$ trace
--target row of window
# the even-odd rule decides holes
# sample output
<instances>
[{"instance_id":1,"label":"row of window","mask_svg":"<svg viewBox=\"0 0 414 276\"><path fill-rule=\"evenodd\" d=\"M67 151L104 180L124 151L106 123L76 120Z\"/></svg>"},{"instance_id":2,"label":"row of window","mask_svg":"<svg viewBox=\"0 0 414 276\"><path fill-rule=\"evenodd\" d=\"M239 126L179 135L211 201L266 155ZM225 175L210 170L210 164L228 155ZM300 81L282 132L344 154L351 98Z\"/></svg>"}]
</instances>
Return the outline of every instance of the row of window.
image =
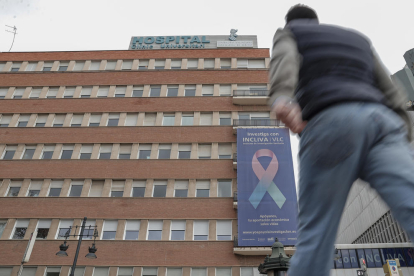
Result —
<instances>
[{"instance_id":1,"label":"row of window","mask_svg":"<svg viewBox=\"0 0 414 276\"><path fill-rule=\"evenodd\" d=\"M26 61L0 62L0 72L20 72L24 71L28 72L33 71L84 71L88 70L92 71L101 70L143 70L154 69L158 70L167 69L225 69L238 68L249 69L266 68L265 59L247 59L233 58L233 63L231 58L207 58L205 59L153 59L119 60L97 60L87 61L83 60L73 61Z\"/></svg>"},{"instance_id":2,"label":"row of window","mask_svg":"<svg viewBox=\"0 0 414 276\"><path fill-rule=\"evenodd\" d=\"M161 112L153 113L149 112L141 113L111 113L57 114L0 114L0 127L82 127L115 126L183 126L206 125L223 125L227 126L232 125L232 117L238 116L238 119L247 120L268 120L270 117L270 112L235 112Z\"/></svg>"},{"instance_id":3,"label":"row of window","mask_svg":"<svg viewBox=\"0 0 414 276\"><path fill-rule=\"evenodd\" d=\"M63 98L96 98L119 97L175 97L182 96L186 97L199 96L232 96L234 90L251 91L258 91L262 92L267 90L267 84L205 84L180 85L137 85L97 86L82 86L28 87L0 87L0 99L36 99L40 98L44 99Z\"/></svg>"},{"instance_id":4,"label":"row of window","mask_svg":"<svg viewBox=\"0 0 414 276\"><path fill-rule=\"evenodd\" d=\"M164 230L168 232L168 240L181 241L188 240L232 240L232 220L216 220L216 233L214 238L212 239L210 232L210 220L193 220L189 221L183 220L148 220L148 225L143 223L139 220L131 220L127 219L125 224L118 225L118 220L103 220L102 229L98 229L98 235L95 239L102 240L166 240L166 237L162 235ZM52 219L38 219L36 226L37 234L36 239L65 239L65 235L74 234L74 219L60 219L55 234L51 230ZM30 219L17 219L14 225L11 233L9 239L24 239L29 225ZM96 220L87 220L83 234L86 236L82 239L94 239L95 227L97 223ZM0 239L8 222L8 220L0 220ZM186 237L186 231L191 231L193 234ZM146 234L139 236L140 231Z\"/></svg>"},{"instance_id":5,"label":"row of window","mask_svg":"<svg viewBox=\"0 0 414 276\"><path fill-rule=\"evenodd\" d=\"M155 267L134 267L111 267L111 270L116 268L116 274L110 274L116 276L130 276L134 275L145 276L157 276L159 269ZM190 273L186 275L195 276L207 276L207 268L203 267L196 267L192 268L188 267L167 267L165 272L160 273L160 275L171 276L184 276L183 270L188 269ZM208 274L210 276L232 276L232 267L215 267L213 275L210 268ZM240 274L236 273L235 275L246 276L260 276L259 272L256 265L255 267L240 267ZM47 267L44 272L43 276L69 276L69 271L64 274L61 271L61 267ZM94 267L91 276L108 276L110 268L108 267ZM21 276L35 276L37 271L37 267L24 266ZM11 276L13 267L0 267L0 276ZM82 266L76 266L74 276L85 276L85 272L86 268ZM136 273L136 269L140 270L139 274Z\"/></svg>"},{"instance_id":6,"label":"row of window","mask_svg":"<svg viewBox=\"0 0 414 276\"><path fill-rule=\"evenodd\" d=\"M233 155L232 144L228 143L200 144L192 144L75 144L50 144L28 145L6 145L2 151L0 146L0 156L2 160L11 160L22 159L26 160L39 159L212 159L212 157L222 159L231 159ZM212 156L212 152L216 153Z\"/></svg>"},{"instance_id":7,"label":"row of window","mask_svg":"<svg viewBox=\"0 0 414 276\"><path fill-rule=\"evenodd\" d=\"M204 180L132 180L86 180L67 179L67 181L63 180L53 180L49 181L39 180L31 180L29 185L23 189L23 180L12 180L10 183L4 182L7 187L0 196L13 197L47 197L137 197L209 197L214 195L210 193L214 188L214 194L218 197L232 197L232 179ZM190 195L189 190L194 191ZM67 188L63 189L66 184Z\"/></svg>"}]
</instances>

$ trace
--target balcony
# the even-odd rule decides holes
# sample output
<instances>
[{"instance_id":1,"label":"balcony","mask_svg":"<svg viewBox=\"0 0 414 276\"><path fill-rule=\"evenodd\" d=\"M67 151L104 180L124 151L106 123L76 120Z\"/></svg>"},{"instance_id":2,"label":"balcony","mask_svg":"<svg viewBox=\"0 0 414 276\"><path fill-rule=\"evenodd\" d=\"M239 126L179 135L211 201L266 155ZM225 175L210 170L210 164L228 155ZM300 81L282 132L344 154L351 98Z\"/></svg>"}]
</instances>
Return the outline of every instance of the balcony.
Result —
<instances>
[{"instance_id":1,"label":"balcony","mask_svg":"<svg viewBox=\"0 0 414 276\"><path fill-rule=\"evenodd\" d=\"M234 119L233 122L233 133L236 134L237 132L237 128L242 127L283 127L285 126L280 120L274 119L265 118L261 119Z\"/></svg>"},{"instance_id":2,"label":"balcony","mask_svg":"<svg viewBox=\"0 0 414 276\"><path fill-rule=\"evenodd\" d=\"M237 170L237 153L234 153L233 156L233 169Z\"/></svg>"},{"instance_id":3,"label":"balcony","mask_svg":"<svg viewBox=\"0 0 414 276\"><path fill-rule=\"evenodd\" d=\"M267 247L242 247L238 245L238 237L239 236L235 235L233 241L233 253L237 255L246 255L250 256L259 255L270 255L272 252L271 246ZM285 246L284 249L286 254L289 255L293 255L297 249L293 246Z\"/></svg>"},{"instance_id":4,"label":"balcony","mask_svg":"<svg viewBox=\"0 0 414 276\"><path fill-rule=\"evenodd\" d=\"M233 208L236 209L238 208L238 195L236 190L233 194Z\"/></svg>"},{"instance_id":5,"label":"balcony","mask_svg":"<svg viewBox=\"0 0 414 276\"><path fill-rule=\"evenodd\" d=\"M233 93L233 104L238 105L266 105L267 103L268 95L268 91L266 90L234 90Z\"/></svg>"}]
</instances>

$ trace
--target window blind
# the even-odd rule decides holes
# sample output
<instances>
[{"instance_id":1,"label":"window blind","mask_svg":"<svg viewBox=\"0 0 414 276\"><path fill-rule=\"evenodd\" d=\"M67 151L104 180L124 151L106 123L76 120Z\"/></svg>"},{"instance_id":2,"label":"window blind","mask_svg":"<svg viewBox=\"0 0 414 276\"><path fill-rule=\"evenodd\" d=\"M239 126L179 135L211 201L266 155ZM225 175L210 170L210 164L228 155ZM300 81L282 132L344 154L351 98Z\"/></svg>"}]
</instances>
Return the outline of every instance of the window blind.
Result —
<instances>
[{"instance_id":1,"label":"window blind","mask_svg":"<svg viewBox=\"0 0 414 276\"><path fill-rule=\"evenodd\" d=\"M22 272L21 275L22 276L35 276L37 268L35 267L24 267Z\"/></svg>"},{"instance_id":2,"label":"window blind","mask_svg":"<svg viewBox=\"0 0 414 276\"><path fill-rule=\"evenodd\" d=\"M92 183L91 188L89 193L89 197L101 197L102 195L103 185L104 187L104 181L99 181L93 180Z\"/></svg>"},{"instance_id":3,"label":"window blind","mask_svg":"<svg viewBox=\"0 0 414 276\"><path fill-rule=\"evenodd\" d=\"M181 151L191 151L191 144L182 144L178 145L178 150Z\"/></svg>"},{"instance_id":4,"label":"window blind","mask_svg":"<svg viewBox=\"0 0 414 276\"><path fill-rule=\"evenodd\" d=\"M110 153L112 150L112 144L101 144L100 148L100 152L105 153Z\"/></svg>"},{"instance_id":5,"label":"window blind","mask_svg":"<svg viewBox=\"0 0 414 276\"><path fill-rule=\"evenodd\" d=\"M18 219L16 222L16 223L15 227L17 228L21 228L28 227L29 223L29 219Z\"/></svg>"},{"instance_id":6,"label":"window blind","mask_svg":"<svg viewBox=\"0 0 414 276\"><path fill-rule=\"evenodd\" d=\"M248 61L248 68L265 68L265 60L261 59L251 60L253 59L249 60Z\"/></svg>"},{"instance_id":7,"label":"window blind","mask_svg":"<svg viewBox=\"0 0 414 276\"><path fill-rule=\"evenodd\" d=\"M81 96L90 96L92 91L92 87L82 87L81 94Z\"/></svg>"},{"instance_id":8,"label":"window blind","mask_svg":"<svg viewBox=\"0 0 414 276\"><path fill-rule=\"evenodd\" d=\"M247 68L248 66L248 60L246 59L237 59L237 67L240 68Z\"/></svg>"},{"instance_id":9,"label":"window blind","mask_svg":"<svg viewBox=\"0 0 414 276\"><path fill-rule=\"evenodd\" d=\"M198 153L199 157L211 157L211 144L205 145L203 145L199 144L198 147Z\"/></svg>"},{"instance_id":10,"label":"window blind","mask_svg":"<svg viewBox=\"0 0 414 276\"><path fill-rule=\"evenodd\" d=\"M223 67L231 67L231 59L220 59L220 66Z\"/></svg>"},{"instance_id":11,"label":"window blind","mask_svg":"<svg viewBox=\"0 0 414 276\"><path fill-rule=\"evenodd\" d=\"M124 191L125 181L112 181L112 184L111 191Z\"/></svg>"},{"instance_id":12,"label":"window blind","mask_svg":"<svg viewBox=\"0 0 414 276\"><path fill-rule=\"evenodd\" d=\"M73 226L73 220L60 220L60 223L59 228L69 228Z\"/></svg>"},{"instance_id":13,"label":"window blind","mask_svg":"<svg viewBox=\"0 0 414 276\"><path fill-rule=\"evenodd\" d=\"M196 183L196 189L209 189L210 187L210 181L208 180L197 180Z\"/></svg>"},{"instance_id":14,"label":"window blind","mask_svg":"<svg viewBox=\"0 0 414 276\"><path fill-rule=\"evenodd\" d=\"M64 181L62 180L52 180L51 185L50 187L53 188L62 188L63 184Z\"/></svg>"},{"instance_id":15,"label":"window blind","mask_svg":"<svg viewBox=\"0 0 414 276\"><path fill-rule=\"evenodd\" d=\"M92 61L90 66L89 70L99 70L99 69L101 62L102 61Z\"/></svg>"},{"instance_id":16,"label":"window blind","mask_svg":"<svg viewBox=\"0 0 414 276\"><path fill-rule=\"evenodd\" d=\"M83 116L85 115L81 114L77 114L73 115L71 124L81 124L82 122Z\"/></svg>"},{"instance_id":17,"label":"window blind","mask_svg":"<svg viewBox=\"0 0 414 276\"><path fill-rule=\"evenodd\" d=\"M33 88L30 94L30 98L39 98L40 95L42 90L41 88Z\"/></svg>"},{"instance_id":18,"label":"window blind","mask_svg":"<svg viewBox=\"0 0 414 276\"><path fill-rule=\"evenodd\" d=\"M93 145L82 145L81 152L82 153L92 153L93 147Z\"/></svg>"},{"instance_id":19,"label":"window blind","mask_svg":"<svg viewBox=\"0 0 414 276\"><path fill-rule=\"evenodd\" d=\"M206 276L206 268L192 268L191 271L191 276Z\"/></svg>"},{"instance_id":20,"label":"window blind","mask_svg":"<svg viewBox=\"0 0 414 276\"><path fill-rule=\"evenodd\" d=\"M12 115L3 115L0 120L0 123L3 124L8 124L6 125L10 124L11 118L12 120Z\"/></svg>"},{"instance_id":21,"label":"window blind","mask_svg":"<svg viewBox=\"0 0 414 276\"><path fill-rule=\"evenodd\" d=\"M132 184L132 187L146 187L146 183L145 181L135 180L134 180Z\"/></svg>"},{"instance_id":22,"label":"window blind","mask_svg":"<svg viewBox=\"0 0 414 276\"><path fill-rule=\"evenodd\" d=\"M132 65L133 61L131 60L123 60L122 66L122 70L130 70L132 69Z\"/></svg>"},{"instance_id":23,"label":"window blind","mask_svg":"<svg viewBox=\"0 0 414 276\"><path fill-rule=\"evenodd\" d=\"M167 268L167 276L182 276L182 268ZM7 276L9 276L8 274Z\"/></svg>"},{"instance_id":24,"label":"window blind","mask_svg":"<svg viewBox=\"0 0 414 276\"><path fill-rule=\"evenodd\" d=\"M231 95L231 85L220 85L220 95Z\"/></svg>"},{"instance_id":25,"label":"window blind","mask_svg":"<svg viewBox=\"0 0 414 276\"><path fill-rule=\"evenodd\" d=\"M116 65L116 61L107 61L106 68L106 70L115 70Z\"/></svg>"},{"instance_id":26,"label":"window blind","mask_svg":"<svg viewBox=\"0 0 414 276\"><path fill-rule=\"evenodd\" d=\"M104 87L99 87L97 96L100 97L107 97L109 92L109 87L107 86L102 86Z\"/></svg>"},{"instance_id":27,"label":"window blind","mask_svg":"<svg viewBox=\"0 0 414 276\"><path fill-rule=\"evenodd\" d=\"M231 220L217 220L217 235L231 235L232 233L232 224Z\"/></svg>"},{"instance_id":28,"label":"window blind","mask_svg":"<svg viewBox=\"0 0 414 276\"><path fill-rule=\"evenodd\" d=\"M100 123L101 118L101 114L91 114L90 119L90 123L96 123L94 124L99 123Z\"/></svg>"},{"instance_id":29,"label":"window blind","mask_svg":"<svg viewBox=\"0 0 414 276\"><path fill-rule=\"evenodd\" d=\"M131 113L133 114L129 113L131 114L127 114L125 125L126 126L135 126L137 125L138 117L138 113Z\"/></svg>"},{"instance_id":30,"label":"window blind","mask_svg":"<svg viewBox=\"0 0 414 276\"><path fill-rule=\"evenodd\" d=\"M65 88L64 97L73 97L74 95L75 89L77 88L73 87L67 87Z\"/></svg>"},{"instance_id":31,"label":"window blind","mask_svg":"<svg viewBox=\"0 0 414 276\"><path fill-rule=\"evenodd\" d=\"M155 113L145 113L144 125L147 126L153 126L155 125L156 115Z\"/></svg>"},{"instance_id":32,"label":"window blind","mask_svg":"<svg viewBox=\"0 0 414 276\"><path fill-rule=\"evenodd\" d=\"M131 153L132 145L130 144L124 144L120 146L120 148L119 153L122 154L129 154Z\"/></svg>"},{"instance_id":33,"label":"window blind","mask_svg":"<svg viewBox=\"0 0 414 276\"><path fill-rule=\"evenodd\" d=\"M148 230L162 230L163 222L162 220L150 220L148 224Z\"/></svg>"},{"instance_id":34,"label":"window blind","mask_svg":"<svg viewBox=\"0 0 414 276\"><path fill-rule=\"evenodd\" d=\"M181 69L181 60L172 60L171 63L171 68L176 67L180 67Z\"/></svg>"},{"instance_id":35,"label":"window blind","mask_svg":"<svg viewBox=\"0 0 414 276\"><path fill-rule=\"evenodd\" d=\"M49 87L47 94L47 97L55 97L57 96L58 88L56 87Z\"/></svg>"},{"instance_id":36,"label":"window blind","mask_svg":"<svg viewBox=\"0 0 414 276\"><path fill-rule=\"evenodd\" d=\"M213 95L214 87L213 85L202 85L202 95Z\"/></svg>"},{"instance_id":37,"label":"window blind","mask_svg":"<svg viewBox=\"0 0 414 276\"><path fill-rule=\"evenodd\" d=\"M38 115L36 123L46 123L48 115Z\"/></svg>"},{"instance_id":38,"label":"window blind","mask_svg":"<svg viewBox=\"0 0 414 276\"><path fill-rule=\"evenodd\" d=\"M218 149L219 155L232 155L232 146L233 145L225 143L227 144L220 144L218 145Z\"/></svg>"},{"instance_id":39,"label":"window blind","mask_svg":"<svg viewBox=\"0 0 414 276\"><path fill-rule=\"evenodd\" d=\"M70 144L66 145L63 145L62 150L73 150L74 145Z\"/></svg>"},{"instance_id":40,"label":"window blind","mask_svg":"<svg viewBox=\"0 0 414 276\"><path fill-rule=\"evenodd\" d=\"M14 96L18 96L22 97L24 93L25 89L26 88L16 88L14 94Z\"/></svg>"},{"instance_id":41,"label":"window blind","mask_svg":"<svg viewBox=\"0 0 414 276\"><path fill-rule=\"evenodd\" d=\"M194 235L208 235L209 231L209 222L206 220L195 220L194 223Z\"/></svg>"},{"instance_id":42,"label":"window blind","mask_svg":"<svg viewBox=\"0 0 414 276\"><path fill-rule=\"evenodd\" d=\"M117 230L118 222L117 220L105 220L104 223L103 231L115 231Z\"/></svg>"},{"instance_id":43,"label":"window blind","mask_svg":"<svg viewBox=\"0 0 414 276\"><path fill-rule=\"evenodd\" d=\"M50 228L51 222L51 220L49 219L45 219L47 220L39 220L37 228Z\"/></svg>"},{"instance_id":44,"label":"window blind","mask_svg":"<svg viewBox=\"0 0 414 276\"><path fill-rule=\"evenodd\" d=\"M25 115L21 114L19 117L19 122L27 122L29 120L30 116L31 115Z\"/></svg>"},{"instance_id":45,"label":"window blind","mask_svg":"<svg viewBox=\"0 0 414 276\"><path fill-rule=\"evenodd\" d=\"M158 66L165 66L165 60L155 60L155 64L156 68Z\"/></svg>"},{"instance_id":46,"label":"window blind","mask_svg":"<svg viewBox=\"0 0 414 276\"><path fill-rule=\"evenodd\" d=\"M159 147L159 149L171 149L171 144L160 144Z\"/></svg>"},{"instance_id":47,"label":"window blind","mask_svg":"<svg viewBox=\"0 0 414 276\"><path fill-rule=\"evenodd\" d=\"M192 69L197 68L198 66L198 59L188 59L187 62L187 68Z\"/></svg>"},{"instance_id":48,"label":"window blind","mask_svg":"<svg viewBox=\"0 0 414 276\"><path fill-rule=\"evenodd\" d=\"M150 144L139 144L139 150L151 150L152 145Z\"/></svg>"},{"instance_id":49,"label":"window blind","mask_svg":"<svg viewBox=\"0 0 414 276\"><path fill-rule=\"evenodd\" d=\"M231 276L231 268L216 268L216 276Z\"/></svg>"},{"instance_id":50,"label":"window blind","mask_svg":"<svg viewBox=\"0 0 414 276\"><path fill-rule=\"evenodd\" d=\"M75 71L79 71L83 70L84 64L85 66L85 61L76 61L75 65L73 70Z\"/></svg>"},{"instance_id":51,"label":"window blind","mask_svg":"<svg viewBox=\"0 0 414 276\"><path fill-rule=\"evenodd\" d=\"M107 276L109 271L109 268L107 267L95 267L94 269L93 276Z\"/></svg>"},{"instance_id":52,"label":"window blind","mask_svg":"<svg viewBox=\"0 0 414 276\"><path fill-rule=\"evenodd\" d=\"M174 184L174 188L177 189L188 189L189 181L185 180L176 180Z\"/></svg>"},{"instance_id":53,"label":"window blind","mask_svg":"<svg viewBox=\"0 0 414 276\"><path fill-rule=\"evenodd\" d=\"M129 231L139 231L140 227L140 220L127 220L126 225L126 230Z\"/></svg>"},{"instance_id":54,"label":"window blind","mask_svg":"<svg viewBox=\"0 0 414 276\"><path fill-rule=\"evenodd\" d=\"M213 59L204 59L204 68L206 69L210 69L214 68L214 66L215 60Z\"/></svg>"},{"instance_id":55,"label":"window blind","mask_svg":"<svg viewBox=\"0 0 414 276\"><path fill-rule=\"evenodd\" d=\"M32 181L30 184L29 190L40 190L42 186L43 182L41 181Z\"/></svg>"},{"instance_id":56,"label":"window blind","mask_svg":"<svg viewBox=\"0 0 414 276\"><path fill-rule=\"evenodd\" d=\"M171 229L172 230L185 230L186 226L186 221L184 220L172 220Z\"/></svg>"}]
</instances>

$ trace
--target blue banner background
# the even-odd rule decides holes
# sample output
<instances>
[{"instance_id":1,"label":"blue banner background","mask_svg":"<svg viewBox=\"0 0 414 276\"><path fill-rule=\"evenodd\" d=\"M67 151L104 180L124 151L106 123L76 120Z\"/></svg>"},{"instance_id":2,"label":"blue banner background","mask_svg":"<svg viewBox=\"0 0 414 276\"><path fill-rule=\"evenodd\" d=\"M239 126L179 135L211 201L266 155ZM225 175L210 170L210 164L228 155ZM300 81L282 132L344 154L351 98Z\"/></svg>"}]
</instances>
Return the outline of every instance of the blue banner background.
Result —
<instances>
[{"instance_id":1,"label":"blue banner background","mask_svg":"<svg viewBox=\"0 0 414 276\"><path fill-rule=\"evenodd\" d=\"M295 245L297 238L297 201L289 133L288 128L264 128L262 129L254 128L237 129L237 169L238 203L238 246L271 246L277 237L282 244L287 245ZM269 149L275 154L279 164L279 168L273 181L287 200L280 209L267 191L256 210L249 199L259 182L259 180L252 168L252 159L255 153L261 149ZM271 157L259 157L258 159L263 168L266 170L271 160ZM289 221L278 221L284 219Z\"/></svg>"}]
</instances>

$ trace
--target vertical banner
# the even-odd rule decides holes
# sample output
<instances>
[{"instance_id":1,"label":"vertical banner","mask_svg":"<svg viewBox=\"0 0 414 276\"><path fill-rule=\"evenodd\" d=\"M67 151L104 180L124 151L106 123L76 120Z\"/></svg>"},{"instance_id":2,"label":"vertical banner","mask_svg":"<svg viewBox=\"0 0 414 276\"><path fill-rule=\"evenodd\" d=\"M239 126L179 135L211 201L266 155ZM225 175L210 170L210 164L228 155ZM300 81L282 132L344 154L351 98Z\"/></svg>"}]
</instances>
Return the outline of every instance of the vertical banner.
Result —
<instances>
[{"instance_id":1,"label":"vertical banner","mask_svg":"<svg viewBox=\"0 0 414 276\"><path fill-rule=\"evenodd\" d=\"M283 245L295 245L297 238L297 201L289 133L287 128L245 128L237 130L237 169L238 203L238 246L271 246L277 237Z\"/></svg>"}]
</instances>

